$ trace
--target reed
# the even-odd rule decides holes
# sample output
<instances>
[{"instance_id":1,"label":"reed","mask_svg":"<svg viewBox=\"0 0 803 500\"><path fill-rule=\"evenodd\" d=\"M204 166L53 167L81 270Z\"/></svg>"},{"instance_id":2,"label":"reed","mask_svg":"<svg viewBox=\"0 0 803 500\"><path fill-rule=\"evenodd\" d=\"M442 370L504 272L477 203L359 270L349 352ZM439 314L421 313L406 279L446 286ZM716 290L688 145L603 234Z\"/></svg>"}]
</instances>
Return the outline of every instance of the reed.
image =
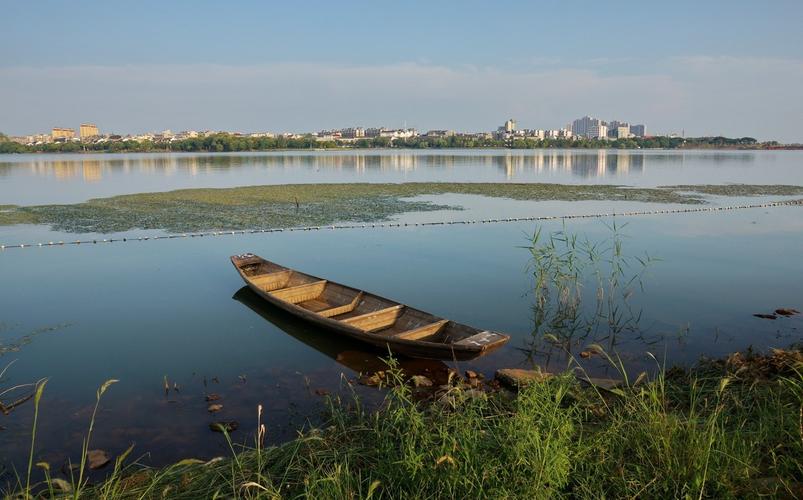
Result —
<instances>
[{"instance_id":1,"label":"reed","mask_svg":"<svg viewBox=\"0 0 803 500\"><path fill-rule=\"evenodd\" d=\"M541 351L549 352L555 344L560 349L567 349L581 342L592 343L605 342L610 350L614 348L622 335L628 333L640 334L639 327L642 311L631 304L634 291L644 291L644 278L649 270L659 259L649 255L628 255L624 249L626 224L619 224L614 217L610 224L603 222L609 234L606 238L596 241L567 232L565 225L561 230L544 233L542 225L536 229L528 245L524 247L531 255L529 270L533 277L533 340L530 354Z\"/></svg>"}]
</instances>

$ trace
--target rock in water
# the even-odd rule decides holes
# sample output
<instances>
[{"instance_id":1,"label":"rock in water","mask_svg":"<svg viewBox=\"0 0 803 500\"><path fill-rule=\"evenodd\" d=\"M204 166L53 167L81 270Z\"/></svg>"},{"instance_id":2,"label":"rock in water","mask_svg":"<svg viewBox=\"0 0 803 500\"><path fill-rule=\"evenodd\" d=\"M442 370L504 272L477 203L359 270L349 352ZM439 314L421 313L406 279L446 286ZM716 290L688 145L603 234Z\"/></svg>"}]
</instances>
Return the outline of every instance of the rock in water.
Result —
<instances>
[{"instance_id":1,"label":"rock in water","mask_svg":"<svg viewBox=\"0 0 803 500\"><path fill-rule=\"evenodd\" d=\"M795 309L785 308L779 308L774 311L776 315L786 316L790 316L794 315L799 314L799 311Z\"/></svg>"},{"instance_id":2,"label":"rock in water","mask_svg":"<svg viewBox=\"0 0 803 500\"><path fill-rule=\"evenodd\" d=\"M775 320L778 317L774 314L770 314L756 313L758 314L753 314L753 316L758 318L765 319Z\"/></svg>"},{"instance_id":3,"label":"rock in water","mask_svg":"<svg viewBox=\"0 0 803 500\"><path fill-rule=\"evenodd\" d=\"M217 401L217 400L221 399L220 395L213 393L208 395L205 398L207 402Z\"/></svg>"},{"instance_id":4,"label":"rock in water","mask_svg":"<svg viewBox=\"0 0 803 500\"><path fill-rule=\"evenodd\" d=\"M551 374L535 370L531 370L512 368L498 369L494 377L503 384L513 388L523 387L529 384L534 383L542 382L552 377Z\"/></svg>"},{"instance_id":5,"label":"rock in water","mask_svg":"<svg viewBox=\"0 0 803 500\"><path fill-rule=\"evenodd\" d=\"M90 469L95 470L99 469L107 465L110 461L110 457L108 453L103 450L96 449L94 450L89 450L87 453L87 458L88 464Z\"/></svg>"},{"instance_id":6,"label":"rock in water","mask_svg":"<svg viewBox=\"0 0 803 500\"><path fill-rule=\"evenodd\" d=\"M430 387L434 384L430 379L425 376L421 375L415 375L411 377L411 382L414 387Z\"/></svg>"},{"instance_id":7,"label":"rock in water","mask_svg":"<svg viewBox=\"0 0 803 500\"><path fill-rule=\"evenodd\" d=\"M208 412L213 413L219 412L223 409L223 405L221 404L212 404L208 406Z\"/></svg>"}]
</instances>

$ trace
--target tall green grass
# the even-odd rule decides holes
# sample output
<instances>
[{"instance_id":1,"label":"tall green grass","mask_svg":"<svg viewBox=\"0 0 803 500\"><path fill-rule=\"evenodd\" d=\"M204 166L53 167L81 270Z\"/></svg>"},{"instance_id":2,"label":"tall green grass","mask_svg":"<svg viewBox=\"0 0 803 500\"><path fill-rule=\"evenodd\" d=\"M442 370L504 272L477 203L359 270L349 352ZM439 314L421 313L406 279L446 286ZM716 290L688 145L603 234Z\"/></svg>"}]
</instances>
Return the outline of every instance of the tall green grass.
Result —
<instances>
[{"instance_id":1,"label":"tall green grass","mask_svg":"<svg viewBox=\"0 0 803 500\"><path fill-rule=\"evenodd\" d=\"M46 474L42 483L23 485L7 496L71 496L75 498L635 498L692 498L797 497L803 485L803 371L803 353L795 351L754 358L746 365L706 365L691 372L661 370L652 381L640 377L611 392L581 386L571 372L524 387L516 394L505 391L480 392L456 382L421 402L398 369L392 369L386 399L379 409L368 411L355 399L330 399L328 423L280 446L262 446L266 431L258 410L252 447L235 446L227 435L231 456L207 461L189 459L159 470L136 464L124 465L125 453L106 480L93 486L79 481L65 487ZM769 362L774 369L756 374L745 374L744 367Z\"/></svg>"}]
</instances>

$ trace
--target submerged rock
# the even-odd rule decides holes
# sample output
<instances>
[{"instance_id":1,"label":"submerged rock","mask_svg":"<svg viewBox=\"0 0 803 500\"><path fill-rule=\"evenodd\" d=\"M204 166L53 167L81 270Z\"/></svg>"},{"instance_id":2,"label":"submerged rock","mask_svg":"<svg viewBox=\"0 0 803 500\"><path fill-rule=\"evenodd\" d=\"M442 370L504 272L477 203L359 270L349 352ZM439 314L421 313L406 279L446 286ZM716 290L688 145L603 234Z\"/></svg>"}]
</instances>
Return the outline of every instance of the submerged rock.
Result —
<instances>
[{"instance_id":1,"label":"submerged rock","mask_svg":"<svg viewBox=\"0 0 803 500\"><path fill-rule=\"evenodd\" d=\"M789 308L779 308L774 311L775 314L783 316L790 316L795 315L801 313L798 310Z\"/></svg>"},{"instance_id":2,"label":"submerged rock","mask_svg":"<svg viewBox=\"0 0 803 500\"><path fill-rule=\"evenodd\" d=\"M98 449L93 450L89 450L87 453L87 457L88 465L90 469L95 470L99 469L107 465L110 461L110 456L106 451Z\"/></svg>"},{"instance_id":3,"label":"submerged rock","mask_svg":"<svg viewBox=\"0 0 803 500\"><path fill-rule=\"evenodd\" d=\"M217 394L213 393L212 394L208 394L205 398L206 401L208 402L217 401L221 399L221 396Z\"/></svg>"},{"instance_id":4,"label":"submerged rock","mask_svg":"<svg viewBox=\"0 0 803 500\"><path fill-rule=\"evenodd\" d=\"M224 408L222 404L212 404L208 406L207 410L211 413L215 413L220 411Z\"/></svg>"},{"instance_id":5,"label":"submerged rock","mask_svg":"<svg viewBox=\"0 0 803 500\"><path fill-rule=\"evenodd\" d=\"M413 375L410 380L413 386L417 388L420 387L429 387L433 386L433 382L425 376L421 375Z\"/></svg>"},{"instance_id":6,"label":"submerged rock","mask_svg":"<svg viewBox=\"0 0 803 500\"><path fill-rule=\"evenodd\" d=\"M497 370L494 378L503 384L515 389L529 384L542 382L552 377L552 374L543 372L536 370L532 370L512 368L506 368Z\"/></svg>"}]
</instances>

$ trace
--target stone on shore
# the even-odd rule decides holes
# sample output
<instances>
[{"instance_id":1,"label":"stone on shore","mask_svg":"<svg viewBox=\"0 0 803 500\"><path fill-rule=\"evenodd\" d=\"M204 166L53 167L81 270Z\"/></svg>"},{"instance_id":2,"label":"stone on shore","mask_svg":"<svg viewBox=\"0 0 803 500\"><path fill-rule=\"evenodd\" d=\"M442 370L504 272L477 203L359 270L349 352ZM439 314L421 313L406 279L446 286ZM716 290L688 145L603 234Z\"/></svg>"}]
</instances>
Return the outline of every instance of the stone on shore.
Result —
<instances>
[{"instance_id":1,"label":"stone on shore","mask_svg":"<svg viewBox=\"0 0 803 500\"><path fill-rule=\"evenodd\" d=\"M503 384L514 389L526 386L533 383L539 383L549 379L553 376L552 374L536 370L532 370L513 368L504 368L496 371L495 378Z\"/></svg>"}]
</instances>

